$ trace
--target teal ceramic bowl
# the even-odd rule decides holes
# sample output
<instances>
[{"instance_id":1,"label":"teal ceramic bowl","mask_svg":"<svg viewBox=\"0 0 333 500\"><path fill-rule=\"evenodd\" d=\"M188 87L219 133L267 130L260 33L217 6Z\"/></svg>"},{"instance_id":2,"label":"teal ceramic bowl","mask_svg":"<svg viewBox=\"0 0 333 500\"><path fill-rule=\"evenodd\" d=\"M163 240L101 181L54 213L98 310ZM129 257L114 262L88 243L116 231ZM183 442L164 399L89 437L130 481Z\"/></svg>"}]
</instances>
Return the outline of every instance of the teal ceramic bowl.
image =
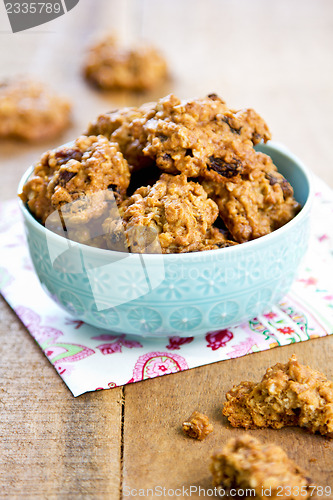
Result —
<instances>
[{"instance_id":1,"label":"teal ceramic bowl","mask_svg":"<svg viewBox=\"0 0 333 500\"><path fill-rule=\"evenodd\" d=\"M277 144L269 143L258 147L263 152L271 156L280 171L293 186L296 200L304 207L295 218L281 228L270 234L249 242L232 247L195 253L162 255L156 254L131 254L99 249L72 242L50 231L35 220L23 203L21 205L30 253L36 272L43 287L52 299L70 314L87 323L106 330L145 336L193 336L235 325L263 313L285 295L294 279L301 259L306 250L309 234L309 218L312 195L310 174L298 158ZM20 182L19 193L32 172L30 168Z\"/></svg>"}]
</instances>

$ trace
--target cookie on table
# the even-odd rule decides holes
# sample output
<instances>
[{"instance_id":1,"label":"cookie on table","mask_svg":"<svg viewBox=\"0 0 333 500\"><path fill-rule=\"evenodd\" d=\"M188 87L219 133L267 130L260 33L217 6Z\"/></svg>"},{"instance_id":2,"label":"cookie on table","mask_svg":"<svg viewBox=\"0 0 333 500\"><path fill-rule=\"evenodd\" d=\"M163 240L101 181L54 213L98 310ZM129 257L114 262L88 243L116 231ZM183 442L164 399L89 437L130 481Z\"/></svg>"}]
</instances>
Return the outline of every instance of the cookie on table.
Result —
<instances>
[{"instance_id":1,"label":"cookie on table","mask_svg":"<svg viewBox=\"0 0 333 500\"><path fill-rule=\"evenodd\" d=\"M133 91L147 91L153 89L164 81L167 76L167 65L163 56L152 46L143 44L139 44L134 47L127 48L119 45L114 37L109 36L90 48L84 66L84 73L86 78L102 89L121 89Z\"/></svg>"},{"instance_id":2,"label":"cookie on table","mask_svg":"<svg viewBox=\"0 0 333 500\"><path fill-rule=\"evenodd\" d=\"M70 122L70 113L71 107L68 100L60 96L40 82L34 81L30 79L21 78L0 82L0 138L15 138L27 141L33 141L37 142L52 138L60 134L63 130L67 128Z\"/></svg>"},{"instance_id":3,"label":"cookie on table","mask_svg":"<svg viewBox=\"0 0 333 500\"><path fill-rule=\"evenodd\" d=\"M212 233L212 226L218 215L218 208L215 202L207 197L206 193L200 184L188 180L184 174L175 176L167 174L162 174L159 180L153 186L144 186L136 190L132 196L120 205L120 213L124 221L126 235L131 228L145 227L155 231L158 236L162 253L177 253L204 250L207 245L218 244L228 246L227 238L220 232L219 240L217 234Z\"/></svg>"},{"instance_id":4,"label":"cookie on table","mask_svg":"<svg viewBox=\"0 0 333 500\"><path fill-rule=\"evenodd\" d=\"M183 422L182 427L184 434L194 439L201 441L205 439L213 430L213 425L209 421L208 416L197 411L194 411L189 418L189 419Z\"/></svg>"},{"instance_id":5,"label":"cookie on table","mask_svg":"<svg viewBox=\"0 0 333 500\"><path fill-rule=\"evenodd\" d=\"M287 498L291 500L303 498L310 498L310 482L303 470L290 459L282 448L273 444L265 444L246 434L229 440L225 446L213 454L210 469L213 476L213 486L221 486L226 490L240 490L244 494L244 490L255 491L255 498L262 499L267 498L274 500L281 498Z\"/></svg>"},{"instance_id":6,"label":"cookie on table","mask_svg":"<svg viewBox=\"0 0 333 500\"><path fill-rule=\"evenodd\" d=\"M105 136L81 136L71 145L66 145L45 153L35 166L32 176L25 185L21 197L23 201L27 203L32 214L44 224L49 215L68 204L77 209L76 213L72 212L72 223L82 224L102 216L106 205L105 192L111 189L117 203L121 202L125 196L130 179L130 175L127 162L120 151L117 144L110 142ZM93 203L83 204L81 208L75 207L74 202L92 194L95 194Z\"/></svg>"},{"instance_id":7,"label":"cookie on table","mask_svg":"<svg viewBox=\"0 0 333 500\"><path fill-rule=\"evenodd\" d=\"M269 427L279 429L285 426L300 426L313 433L317 432L328 437L333 437L333 382L328 380L322 373L299 363L294 354L286 364L279 363L268 369L260 383L245 381L234 387L226 394L226 402L223 409L223 413L228 419L232 426L250 429Z\"/></svg>"}]
</instances>

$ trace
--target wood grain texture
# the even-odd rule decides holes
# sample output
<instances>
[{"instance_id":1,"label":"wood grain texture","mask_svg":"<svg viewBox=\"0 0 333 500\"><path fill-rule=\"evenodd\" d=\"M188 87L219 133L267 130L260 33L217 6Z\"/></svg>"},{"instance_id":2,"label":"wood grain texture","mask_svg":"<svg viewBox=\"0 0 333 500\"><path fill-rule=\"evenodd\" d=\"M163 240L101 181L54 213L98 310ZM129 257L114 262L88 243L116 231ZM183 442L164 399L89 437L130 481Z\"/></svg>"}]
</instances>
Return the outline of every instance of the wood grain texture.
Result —
<instances>
[{"instance_id":1,"label":"wood grain texture","mask_svg":"<svg viewBox=\"0 0 333 500\"><path fill-rule=\"evenodd\" d=\"M229 438L242 434L245 430L232 428L226 418L221 415L225 394L232 386L244 380L260 380L267 367L279 362L286 362L291 354L296 353L299 361L320 370L325 369L327 376L333 378L333 337L328 337L279 348L213 364L178 374L125 386L124 454L123 487L124 491L152 489L158 487L174 490L193 487L211 488L211 476L209 471L210 455L216 449L224 445ZM250 430L250 434L265 442L274 442L284 448L288 455L307 471L316 485L331 486L333 495L333 441L318 435L312 435L302 429L294 428L287 428L280 430ZM214 432L201 442L186 437L181 430L181 424L195 410L206 413L214 427ZM203 498L198 494L193 490L192 498ZM152 493L146 498L154 498Z\"/></svg>"},{"instance_id":2,"label":"wood grain texture","mask_svg":"<svg viewBox=\"0 0 333 500\"><path fill-rule=\"evenodd\" d=\"M0 302L0 341L1 345L0 368L0 410L1 414L0 433L0 498L99 498L104 499L119 498L121 464L120 458L121 441L122 389L114 389L111 394L107 391L85 394L78 398L74 398L37 345L1 297Z\"/></svg>"},{"instance_id":3,"label":"wood grain texture","mask_svg":"<svg viewBox=\"0 0 333 500\"><path fill-rule=\"evenodd\" d=\"M60 137L41 144L31 145L7 141L0 141L0 200L14 198L19 179L28 166L39 158L42 152L74 138L85 130L88 122L100 113L115 107L134 105L153 100L172 91L181 98L200 96L216 91L234 108L253 107L266 119L276 140L285 144L314 171L333 187L333 149L330 144L333 133L333 57L333 6L331 0L80 0L78 6L69 13L47 25L12 36L1 2L0 7L0 78L21 73L32 73L71 98L73 103L73 125ZM286 359L295 351L300 360L320 369L332 377L332 337L267 351L132 385L73 398L50 364L8 306L0 300L0 498L31 498L64 499L79 498L114 499L123 498L127 488L210 486L211 482L208 466L211 451L242 431L230 428L220 414L225 391L240 380L259 378L267 366ZM160 47L171 64L172 79L161 88L149 94L100 93L84 82L80 74L85 49L92 39L110 30L116 30L124 41L143 37ZM333 486L332 443L319 436L312 436L300 430L284 429L280 431L253 431L254 435L283 446L293 459L309 471L316 484ZM181 422L195 409L206 412L214 423L215 432L201 443L186 438L180 431Z\"/></svg>"}]
</instances>

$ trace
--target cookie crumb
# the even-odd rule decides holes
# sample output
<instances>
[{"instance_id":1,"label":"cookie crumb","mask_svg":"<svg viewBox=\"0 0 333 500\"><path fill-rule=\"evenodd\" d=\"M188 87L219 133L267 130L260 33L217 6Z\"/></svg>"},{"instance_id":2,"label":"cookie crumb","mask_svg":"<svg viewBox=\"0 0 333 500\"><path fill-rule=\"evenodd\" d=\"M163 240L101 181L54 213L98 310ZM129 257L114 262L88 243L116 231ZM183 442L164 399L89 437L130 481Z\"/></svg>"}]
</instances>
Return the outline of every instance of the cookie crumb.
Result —
<instances>
[{"instance_id":1,"label":"cookie crumb","mask_svg":"<svg viewBox=\"0 0 333 500\"><path fill-rule=\"evenodd\" d=\"M208 434L209 434L213 431L213 427L210 423L208 417L204 414L197 411L194 411L190 417L188 421L183 422L182 427L184 434L190 437L201 441L206 438Z\"/></svg>"}]
</instances>

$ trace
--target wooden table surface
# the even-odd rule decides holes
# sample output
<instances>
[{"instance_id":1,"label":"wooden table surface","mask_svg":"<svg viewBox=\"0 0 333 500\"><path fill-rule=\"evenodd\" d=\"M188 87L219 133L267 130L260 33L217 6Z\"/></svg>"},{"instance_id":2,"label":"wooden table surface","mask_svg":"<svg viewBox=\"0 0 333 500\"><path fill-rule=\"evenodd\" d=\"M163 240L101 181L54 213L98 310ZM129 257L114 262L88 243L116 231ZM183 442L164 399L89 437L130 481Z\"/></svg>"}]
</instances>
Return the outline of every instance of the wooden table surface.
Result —
<instances>
[{"instance_id":1,"label":"wooden table surface","mask_svg":"<svg viewBox=\"0 0 333 500\"><path fill-rule=\"evenodd\" d=\"M101 112L122 105L134 105L173 92L181 97L194 97L217 91L233 107L253 107L267 120L274 138L288 147L333 188L333 0L118 0L80 0L79 4L68 14L48 24L26 32L11 34L2 2L0 6L0 77L28 72L37 75L72 98L74 107L73 125L62 137L41 145L24 145L8 141L0 143L0 200L14 198L19 177L43 151L75 137L85 129L87 122ZM192 488L191 498L202 498L193 488L210 488L209 457L214 449L242 431L231 429L220 413L226 390L241 380L260 378L266 367L280 361L285 362L294 351L301 361L321 370L333 378L333 336L253 354L176 374L74 398L10 308L0 298L0 498L49 499L114 499L132 497L142 488L165 488L164 498L175 498L177 488ZM116 29L123 40L133 41L141 35L159 46L169 61L173 77L163 88L149 95L101 94L82 81L80 71L85 48L96 35ZM253 435L282 445L293 459L306 469L316 484L333 487L333 442L297 429L252 431ZM215 431L204 443L186 439L180 431L180 423L195 409L205 411L214 425ZM153 493L144 491L146 498L154 498Z\"/></svg>"}]
</instances>

